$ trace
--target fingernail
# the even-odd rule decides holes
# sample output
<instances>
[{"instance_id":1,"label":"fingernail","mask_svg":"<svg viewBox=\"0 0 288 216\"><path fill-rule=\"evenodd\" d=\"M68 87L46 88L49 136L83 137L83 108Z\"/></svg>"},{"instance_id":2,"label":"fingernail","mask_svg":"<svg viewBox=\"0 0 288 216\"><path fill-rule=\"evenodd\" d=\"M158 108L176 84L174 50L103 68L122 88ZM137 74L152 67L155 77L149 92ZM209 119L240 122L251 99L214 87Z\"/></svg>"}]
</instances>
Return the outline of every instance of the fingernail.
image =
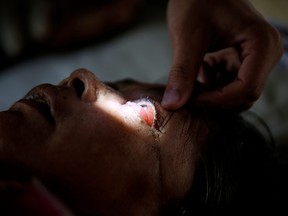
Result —
<instances>
[{"instance_id":1,"label":"fingernail","mask_svg":"<svg viewBox=\"0 0 288 216\"><path fill-rule=\"evenodd\" d=\"M177 103L179 101L180 97L179 91L176 89L173 89L166 91L163 97L161 105L165 107L165 106L169 106L169 105Z\"/></svg>"}]
</instances>

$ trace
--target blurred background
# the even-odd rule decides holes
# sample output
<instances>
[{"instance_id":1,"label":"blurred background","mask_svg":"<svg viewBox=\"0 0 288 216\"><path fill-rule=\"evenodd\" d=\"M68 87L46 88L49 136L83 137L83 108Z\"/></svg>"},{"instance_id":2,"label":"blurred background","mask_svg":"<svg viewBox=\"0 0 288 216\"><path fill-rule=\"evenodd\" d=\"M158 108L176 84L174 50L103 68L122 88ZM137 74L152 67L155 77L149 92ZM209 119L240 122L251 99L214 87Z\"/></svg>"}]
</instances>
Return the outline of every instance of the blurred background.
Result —
<instances>
[{"instance_id":1,"label":"blurred background","mask_svg":"<svg viewBox=\"0 0 288 216\"><path fill-rule=\"evenodd\" d=\"M167 74L171 54L165 19L166 0L56 0L0 0L0 30L0 110L6 109L17 99L22 96L32 87L43 82L56 83L66 77L74 70L81 67L87 68L96 74L102 81L111 81L129 77L146 81L154 81Z\"/></svg>"},{"instance_id":2,"label":"blurred background","mask_svg":"<svg viewBox=\"0 0 288 216\"><path fill-rule=\"evenodd\" d=\"M57 84L77 68L86 68L92 71L103 81L112 81L128 77L143 81L154 82L164 81L167 76L171 62L171 49L165 19L167 0L20 0L0 0L0 112L10 107L12 103L24 96L26 92L36 85L43 83ZM279 153L283 158L287 158L288 152L288 96L288 57L287 53L288 47L288 0L250 0L255 6L281 33L283 37L283 43L286 50L280 62L273 70L261 97L252 110L265 120L270 128L279 148Z\"/></svg>"}]
</instances>

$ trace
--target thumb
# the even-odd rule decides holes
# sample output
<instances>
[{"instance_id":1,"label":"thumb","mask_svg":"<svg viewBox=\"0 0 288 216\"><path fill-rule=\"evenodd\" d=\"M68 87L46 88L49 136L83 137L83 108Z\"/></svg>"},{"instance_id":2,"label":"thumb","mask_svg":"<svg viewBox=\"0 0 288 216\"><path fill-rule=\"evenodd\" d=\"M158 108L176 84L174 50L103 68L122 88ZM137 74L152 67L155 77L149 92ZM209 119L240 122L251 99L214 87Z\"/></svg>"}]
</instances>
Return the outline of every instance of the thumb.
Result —
<instances>
[{"instance_id":1,"label":"thumb","mask_svg":"<svg viewBox=\"0 0 288 216\"><path fill-rule=\"evenodd\" d=\"M191 95L203 60L205 48L201 47L195 47L191 46L180 48L182 47L177 47L174 52L173 63L168 77L168 81L163 98L161 104L165 109L171 110L175 110L183 106L189 99Z\"/></svg>"}]
</instances>

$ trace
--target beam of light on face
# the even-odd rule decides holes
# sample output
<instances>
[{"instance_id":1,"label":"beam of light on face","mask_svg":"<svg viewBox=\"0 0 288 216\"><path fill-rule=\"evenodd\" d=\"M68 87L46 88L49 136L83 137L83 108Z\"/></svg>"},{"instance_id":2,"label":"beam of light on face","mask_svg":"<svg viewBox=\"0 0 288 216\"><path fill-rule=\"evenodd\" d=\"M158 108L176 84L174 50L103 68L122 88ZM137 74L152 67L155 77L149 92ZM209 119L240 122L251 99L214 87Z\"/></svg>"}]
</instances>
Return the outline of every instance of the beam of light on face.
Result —
<instances>
[{"instance_id":1,"label":"beam of light on face","mask_svg":"<svg viewBox=\"0 0 288 216\"><path fill-rule=\"evenodd\" d=\"M154 106L151 102L144 100L131 101L127 101L123 103L121 103L116 99L115 99L113 95L99 95L99 96L95 105L96 106L97 104L97 108L102 108L106 113L117 118L121 118L132 124L132 126L139 126L139 121L140 123L144 123L147 125L151 128L153 128L155 119L156 119L156 111Z\"/></svg>"}]
</instances>

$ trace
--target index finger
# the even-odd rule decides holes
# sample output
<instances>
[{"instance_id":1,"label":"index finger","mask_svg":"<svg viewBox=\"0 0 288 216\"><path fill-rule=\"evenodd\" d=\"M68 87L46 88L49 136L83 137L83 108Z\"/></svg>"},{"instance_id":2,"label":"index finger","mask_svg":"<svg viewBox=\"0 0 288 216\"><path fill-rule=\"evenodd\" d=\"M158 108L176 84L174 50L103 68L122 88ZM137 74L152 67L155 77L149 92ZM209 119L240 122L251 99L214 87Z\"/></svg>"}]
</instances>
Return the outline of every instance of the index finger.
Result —
<instances>
[{"instance_id":1,"label":"index finger","mask_svg":"<svg viewBox=\"0 0 288 216\"><path fill-rule=\"evenodd\" d=\"M174 110L179 108L187 102L191 95L196 81L200 66L202 65L203 58L208 46L206 41L209 41L207 34L204 34L204 30L200 30L191 35L181 37L181 40L177 40L177 42L173 43L173 64L170 71L166 88L164 96L161 103L164 108Z\"/></svg>"}]
</instances>

